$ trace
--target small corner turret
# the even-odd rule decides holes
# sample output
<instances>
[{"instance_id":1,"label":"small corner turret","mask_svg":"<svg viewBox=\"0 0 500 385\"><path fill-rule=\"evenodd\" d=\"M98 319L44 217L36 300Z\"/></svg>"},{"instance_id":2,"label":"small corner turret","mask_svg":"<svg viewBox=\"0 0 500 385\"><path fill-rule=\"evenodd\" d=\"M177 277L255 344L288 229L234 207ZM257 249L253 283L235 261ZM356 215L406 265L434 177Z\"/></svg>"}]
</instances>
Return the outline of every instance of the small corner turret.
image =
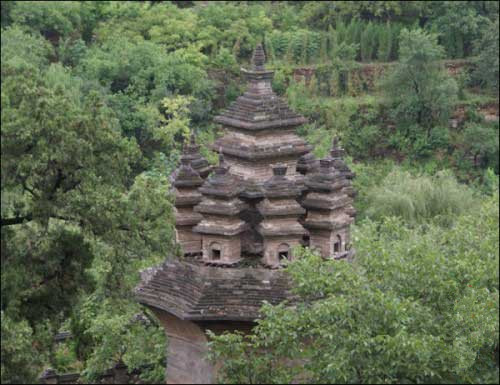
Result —
<instances>
[{"instance_id":1,"label":"small corner turret","mask_svg":"<svg viewBox=\"0 0 500 385\"><path fill-rule=\"evenodd\" d=\"M239 262L241 258L241 243L240 234L249 226L239 218L238 214L247 207L237 196L243 190L236 179L230 172L230 167L224 162L224 156L219 154L219 164L214 171L199 189L203 196L202 200L193 210L203 215L203 220L192 230L202 235L203 262L218 265L230 265Z\"/></svg>"},{"instance_id":2,"label":"small corner turret","mask_svg":"<svg viewBox=\"0 0 500 385\"><path fill-rule=\"evenodd\" d=\"M352 205L352 191L351 180L354 175L345 164L342 158L343 151L339 146L337 137L333 142L330 157L320 160L320 168L307 175L305 183L308 191L306 197L302 202L302 206L307 210L307 215L303 226L308 229L310 238L310 247L318 250L324 258L340 259L353 256L354 251L351 247L350 240L350 226L354 221L355 211Z\"/></svg>"}]
</instances>

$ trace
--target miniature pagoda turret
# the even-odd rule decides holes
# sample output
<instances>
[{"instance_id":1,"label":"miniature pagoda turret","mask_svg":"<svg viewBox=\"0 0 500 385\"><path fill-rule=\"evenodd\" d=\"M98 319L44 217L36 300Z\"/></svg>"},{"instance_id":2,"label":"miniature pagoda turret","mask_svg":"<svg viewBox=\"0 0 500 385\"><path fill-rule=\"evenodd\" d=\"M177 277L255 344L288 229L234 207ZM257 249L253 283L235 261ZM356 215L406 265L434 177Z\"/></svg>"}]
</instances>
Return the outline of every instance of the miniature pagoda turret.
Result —
<instances>
[{"instance_id":1,"label":"miniature pagoda turret","mask_svg":"<svg viewBox=\"0 0 500 385\"><path fill-rule=\"evenodd\" d=\"M348 195L352 200L356 196L356 192L352 185L352 180L355 176L355 172L354 174L345 163L343 159L344 153L344 149L340 146L340 142L339 137L335 136L332 142L332 148L330 152L330 159L332 159L332 163L334 168L340 172L341 176L347 181L346 185L343 189L342 192ZM352 205L352 201L351 204L346 209L346 213L354 219L356 215L356 211Z\"/></svg>"},{"instance_id":2,"label":"miniature pagoda turret","mask_svg":"<svg viewBox=\"0 0 500 385\"><path fill-rule=\"evenodd\" d=\"M192 168L199 174L202 179L205 179L211 171L212 169L208 162L200 153L200 146L196 144L194 132L192 132L190 138L190 143L184 143L183 147L182 158L188 160ZM170 180L173 184L173 182L177 177L179 169L176 169L170 176Z\"/></svg>"},{"instance_id":3,"label":"miniature pagoda turret","mask_svg":"<svg viewBox=\"0 0 500 385\"><path fill-rule=\"evenodd\" d=\"M186 156L181 156L181 165L175 173L175 178L173 181L175 200L174 210L176 233L176 242L180 245L183 255L192 255L201 253L201 236L193 231L193 227L201 221L202 217L200 214L193 211L193 207L199 203L202 197L198 189L203 183L203 181L199 174L191 166L190 158Z\"/></svg>"},{"instance_id":4,"label":"miniature pagoda turret","mask_svg":"<svg viewBox=\"0 0 500 385\"><path fill-rule=\"evenodd\" d=\"M193 228L194 232L202 234L202 240L203 260L208 263L217 264L234 264L241 260L241 240L240 233L247 229L248 225L238 217L239 213L248 206L237 197L243 189L234 176L230 173L229 166L225 163L223 155L219 155L219 165L215 168L214 172L198 190L203 194L203 199L193 210L203 215L203 220Z\"/></svg>"},{"instance_id":5,"label":"miniature pagoda turret","mask_svg":"<svg viewBox=\"0 0 500 385\"><path fill-rule=\"evenodd\" d=\"M319 167L319 162L316 158L313 153L309 152L299 158L297 164L296 171L304 175L311 172L315 170Z\"/></svg>"},{"instance_id":6,"label":"miniature pagoda turret","mask_svg":"<svg viewBox=\"0 0 500 385\"><path fill-rule=\"evenodd\" d=\"M305 199L301 202L303 207L307 210L307 215L303 226L309 230L309 243L310 247L318 250L323 257L339 259L351 256L354 251L350 246L350 226L353 222L355 212L352 206L352 199L350 195L353 190L349 178L353 175L341 158L337 140L335 138L331 153L332 157L320 160L320 168L307 175L305 183L308 192ZM340 170L334 167L335 163L343 166Z\"/></svg>"},{"instance_id":7,"label":"miniature pagoda turret","mask_svg":"<svg viewBox=\"0 0 500 385\"><path fill-rule=\"evenodd\" d=\"M199 174L201 178L205 179L208 176L212 169L208 162L200 153L200 146L195 143L195 136L193 131L191 134L190 141L189 145L187 145L185 153L185 157L189 160L192 167Z\"/></svg>"},{"instance_id":8,"label":"miniature pagoda turret","mask_svg":"<svg viewBox=\"0 0 500 385\"><path fill-rule=\"evenodd\" d=\"M257 230L262 236L264 240L264 248L263 263L268 266L273 267L278 267L285 261L292 260L293 247L300 245L303 237L307 232L298 221L299 216L305 214L305 210L297 203L296 199L300 196L301 192L294 181L286 177L287 166L283 164L279 164L272 167L273 176L263 184L265 197L257 206L258 211L262 215L264 219L258 226Z\"/></svg>"}]
</instances>

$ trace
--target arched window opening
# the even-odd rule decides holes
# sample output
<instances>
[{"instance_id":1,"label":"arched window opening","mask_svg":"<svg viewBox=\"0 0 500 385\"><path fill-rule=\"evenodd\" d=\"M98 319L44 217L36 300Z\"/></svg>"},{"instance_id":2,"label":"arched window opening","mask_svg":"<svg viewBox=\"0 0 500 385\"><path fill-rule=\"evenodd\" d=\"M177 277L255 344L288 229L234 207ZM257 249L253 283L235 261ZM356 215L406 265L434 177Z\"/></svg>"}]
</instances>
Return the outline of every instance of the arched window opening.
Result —
<instances>
[{"instance_id":1,"label":"arched window opening","mask_svg":"<svg viewBox=\"0 0 500 385\"><path fill-rule=\"evenodd\" d=\"M282 263L289 260L290 258L290 248L288 244L281 244L278 248L278 259L280 263Z\"/></svg>"},{"instance_id":2,"label":"arched window opening","mask_svg":"<svg viewBox=\"0 0 500 385\"><path fill-rule=\"evenodd\" d=\"M220 260L221 258L221 245L215 242L210 245L210 256L212 260Z\"/></svg>"},{"instance_id":3,"label":"arched window opening","mask_svg":"<svg viewBox=\"0 0 500 385\"><path fill-rule=\"evenodd\" d=\"M336 240L334 244L334 253L336 253L340 252L341 248L341 237L338 235L337 234Z\"/></svg>"}]
</instances>

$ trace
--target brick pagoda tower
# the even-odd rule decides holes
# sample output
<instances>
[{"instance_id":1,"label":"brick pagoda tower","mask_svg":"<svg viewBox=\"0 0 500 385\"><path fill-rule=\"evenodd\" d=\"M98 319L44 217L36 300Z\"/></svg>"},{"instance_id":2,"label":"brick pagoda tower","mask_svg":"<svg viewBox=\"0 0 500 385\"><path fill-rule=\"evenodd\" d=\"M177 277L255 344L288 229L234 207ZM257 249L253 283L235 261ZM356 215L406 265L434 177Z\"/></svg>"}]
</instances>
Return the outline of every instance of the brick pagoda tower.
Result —
<instances>
[{"instance_id":1,"label":"brick pagoda tower","mask_svg":"<svg viewBox=\"0 0 500 385\"><path fill-rule=\"evenodd\" d=\"M260 202L257 206L259 213L265 218L258 226L257 231L263 236L264 242L264 249L263 262L266 266L273 267L279 267L283 260L293 260L293 247L301 245L303 235L308 233L298 221L299 217L306 213L305 209L300 206L296 200L300 196L301 192L294 182L285 176L287 169L287 165L279 164L272 168L274 176L264 183L264 189L265 199Z\"/></svg>"},{"instance_id":2,"label":"brick pagoda tower","mask_svg":"<svg viewBox=\"0 0 500 385\"><path fill-rule=\"evenodd\" d=\"M176 229L176 239L184 255L192 255L201 253L201 236L193 231L193 227L199 223L203 219L201 215L193 211L194 206L200 202L202 197L198 189L203 184L203 180L198 173L192 167L191 162L185 151L181 159L181 165L176 171L175 179L173 181L175 200L175 209L174 209Z\"/></svg>"},{"instance_id":3,"label":"brick pagoda tower","mask_svg":"<svg viewBox=\"0 0 500 385\"><path fill-rule=\"evenodd\" d=\"M329 157L318 162L310 151L311 147L295 133L296 127L306 122L305 118L290 110L286 103L271 90L273 72L264 68L265 57L263 47L259 44L253 53L251 70L242 70L248 81L247 91L214 120L220 124L223 135L211 147L219 153L219 164L213 171L201 156L193 138L184 150L180 167L172 174L171 181L175 189L176 240L183 250L183 259L167 258L163 264L143 271L142 279L135 292L138 301L152 309L164 327L168 337L167 362L167 383L210 383L214 381L215 368L206 361L207 343L206 329L216 332L239 330L249 332L260 315L259 310L264 300L276 304L291 298L289 280L284 270L284 260L293 260L293 247L300 245L315 247L326 258L341 258L353 256L349 230L355 214L352 204L354 193L350 182L354 176L342 159L343 151L336 140Z\"/></svg>"},{"instance_id":4,"label":"brick pagoda tower","mask_svg":"<svg viewBox=\"0 0 500 385\"><path fill-rule=\"evenodd\" d=\"M241 261L241 239L240 234L249 226L237 216L248 206L237 197L244 190L237 180L229 171L229 167L224 161L223 155L219 155L219 166L215 168L214 172L199 190L203 195L203 200L193 209L203 215L203 220L193 228L194 232L202 234L203 261L216 265L230 265Z\"/></svg>"}]
</instances>

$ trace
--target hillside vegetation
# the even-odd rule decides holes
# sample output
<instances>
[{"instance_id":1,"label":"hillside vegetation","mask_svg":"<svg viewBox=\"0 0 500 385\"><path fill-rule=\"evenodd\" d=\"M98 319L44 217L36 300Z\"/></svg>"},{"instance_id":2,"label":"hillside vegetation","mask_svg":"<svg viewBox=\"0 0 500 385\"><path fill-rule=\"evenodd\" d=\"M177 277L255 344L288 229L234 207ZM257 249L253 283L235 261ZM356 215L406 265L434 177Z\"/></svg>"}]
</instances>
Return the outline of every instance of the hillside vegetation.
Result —
<instances>
[{"instance_id":1,"label":"hillside vegetation","mask_svg":"<svg viewBox=\"0 0 500 385\"><path fill-rule=\"evenodd\" d=\"M295 381L313 383L499 383L498 353L499 228L498 215L499 136L498 110L499 42L498 1L219 2L197 1L1 1L1 259L1 383L31 383L50 367L61 373L80 372L82 382L92 382L118 361L141 372L143 382L154 383L165 380L165 332L151 312L136 302L131 291L139 281L139 271L176 255L172 201L168 177L177 166L182 144L193 131L208 161L216 161L208 146L220 134L211 119L243 92L244 83L238 69L248 66L254 46L262 41L267 58L267 67L275 70L273 89L310 122L297 130L312 146L317 157L325 156L334 136L339 135L356 178L355 264L322 262L308 250L299 251L303 258L287 267L295 282L300 300L296 309L266 305L253 338L230 333L212 339L211 359L223 359L219 381L229 383L278 383ZM55 344L54 334L70 330L72 339Z\"/></svg>"}]
</instances>

